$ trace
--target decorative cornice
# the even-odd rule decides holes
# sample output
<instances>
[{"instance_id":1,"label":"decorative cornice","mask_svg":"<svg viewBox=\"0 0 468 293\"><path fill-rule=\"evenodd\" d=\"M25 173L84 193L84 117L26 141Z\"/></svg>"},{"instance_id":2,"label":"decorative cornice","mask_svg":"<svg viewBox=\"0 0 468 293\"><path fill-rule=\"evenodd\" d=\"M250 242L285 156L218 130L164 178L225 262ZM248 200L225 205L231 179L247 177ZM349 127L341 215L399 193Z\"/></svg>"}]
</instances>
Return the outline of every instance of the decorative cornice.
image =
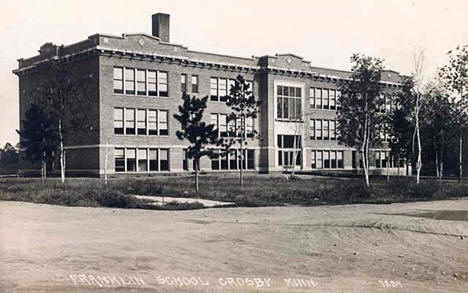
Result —
<instances>
[{"instance_id":1,"label":"decorative cornice","mask_svg":"<svg viewBox=\"0 0 468 293\"><path fill-rule=\"evenodd\" d=\"M324 74L313 71L300 70L270 66L252 66L229 63L210 61L199 59L194 59L182 56L160 54L140 51L119 49L99 45L82 51L61 56L55 56L36 62L31 65L13 70L13 73L18 75L27 73L36 70L51 61L60 59L70 61L89 56L99 55L111 57L117 56L120 58L133 59L137 59L170 64L174 64L189 67L224 70L235 72L258 73L270 73L284 76L288 76L308 78L314 78L318 80L335 82L340 81L351 81L350 78ZM402 85L400 83L385 81L381 81L382 84L392 87L397 87Z\"/></svg>"}]
</instances>

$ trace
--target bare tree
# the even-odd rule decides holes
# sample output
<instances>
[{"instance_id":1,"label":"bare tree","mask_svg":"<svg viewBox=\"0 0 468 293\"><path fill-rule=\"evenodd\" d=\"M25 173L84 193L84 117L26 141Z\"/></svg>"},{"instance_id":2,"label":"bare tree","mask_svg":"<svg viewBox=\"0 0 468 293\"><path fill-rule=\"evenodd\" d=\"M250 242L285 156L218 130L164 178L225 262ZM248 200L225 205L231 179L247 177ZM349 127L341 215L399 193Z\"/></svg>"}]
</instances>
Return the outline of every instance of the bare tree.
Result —
<instances>
[{"instance_id":1,"label":"bare tree","mask_svg":"<svg viewBox=\"0 0 468 293\"><path fill-rule=\"evenodd\" d=\"M414 119L415 127L413 137L413 141L416 140L417 147L416 166L416 183L419 184L420 182L420 174L422 166L422 148L420 130L420 119L421 99L422 89L424 78L423 74L425 59L425 49L421 47L415 49L412 56L414 69L413 76L415 96L416 100L414 110ZM413 143L413 145L413 151L415 148Z\"/></svg>"}]
</instances>

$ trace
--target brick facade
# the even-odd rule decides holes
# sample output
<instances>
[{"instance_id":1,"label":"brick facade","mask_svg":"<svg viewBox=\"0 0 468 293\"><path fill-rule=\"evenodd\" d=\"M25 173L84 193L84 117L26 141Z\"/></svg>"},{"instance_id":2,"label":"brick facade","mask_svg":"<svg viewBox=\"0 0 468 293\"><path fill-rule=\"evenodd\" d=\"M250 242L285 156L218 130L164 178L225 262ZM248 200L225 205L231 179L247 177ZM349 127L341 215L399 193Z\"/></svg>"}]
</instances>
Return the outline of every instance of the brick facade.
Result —
<instances>
[{"instance_id":1,"label":"brick facade","mask_svg":"<svg viewBox=\"0 0 468 293\"><path fill-rule=\"evenodd\" d=\"M187 143L177 139L175 133L180 126L173 116L181 103L181 73L187 76L188 95L210 96L210 78L235 79L240 73L247 80L253 82L253 94L261 100L260 115L254 122L254 127L260 134L261 140L249 141L247 148L254 151L254 170L267 172L283 170L283 166L279 166L279 154L278 141L279 135L300 135L302 142L302 156L298 168L309 170L313 168L311 162L312 150L325 151L320 155L337 156L343 154L343 165L337 169L353 169L352 149L338 144L336 140L322 140L310 139L309 126L311 119L335 120L337 114L334 110L310 109L309 102L310 90L316 88L331 90L326 92L335 94L338 87L337 82L350 76L350 72L316 67L299 57L292 54L246 58L192 51L183 46L169 43L169 17L153 17L153 21L161 21L161 23L153 23L153 34L164 33L161 37L143 34L129 34L118 36L98 34L90 36L85 40L71 45L58 47L49 43L42 46L38 56L19 60L19 68L13 72L19 76L20 100L20 119L24 119L24 114L30 103L27 93L35 88L43 73L42 64L51 58L58 57L71 63L78 76L90 76L92 106L89 110L91 114L89 120L90 128L89 132L71 137L67 144L67 171L86 174L102 175L105 168L109 174L116 173L115 149L169 149L169 170L164 172L183 172L183 149L187 147ZM114 108L145 109L168 110L168 135L130 135L114 134ZM146 89L148 93L148 70L166 72L168 76L168 97L114 93L114 67L141 69L146 71ZM279 86L291 87L299 89L303 116L300 123L278 118L277 107L278 98L277 93ZM385 71L381 77L388 93L398 90L402 77L394 71ZM224 102L209 101L205 116L206 122L210 122L210 113L229 113L228 108ZM198 93L191 92L190 80L195 74L198 78ZM204 157L201 162L201 170L212 171L210 159ZM23 170L35 169L23 161Z\"/></svg>"}]
</instances>

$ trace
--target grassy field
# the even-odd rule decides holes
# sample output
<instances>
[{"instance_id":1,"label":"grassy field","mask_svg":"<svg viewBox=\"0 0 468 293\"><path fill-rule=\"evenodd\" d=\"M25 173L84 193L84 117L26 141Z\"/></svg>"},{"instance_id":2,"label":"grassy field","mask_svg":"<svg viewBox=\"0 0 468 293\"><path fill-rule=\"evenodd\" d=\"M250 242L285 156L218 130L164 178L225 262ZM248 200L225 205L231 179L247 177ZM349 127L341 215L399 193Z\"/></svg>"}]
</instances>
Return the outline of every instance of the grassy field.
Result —
<instances>
[{"instance_id":1,"label":"grassy field","mask_svg":"<svg viewBox=\"0 0 468 293\"><path fill-rule=\"evenodd\" d=\"M468 196L468 182L460 184L454 182L422 181L420 185L416 185L413 178L391 178L388 183L385 178L373 178L371 188L365 188L362 179L354 178L333 178L304 176L291 180L284 176L250 175L245 177L245 186L241 188L238 182L238 177L232 175L205 175L200 177L200 194L194 194L192 177L182 176L164 176L147 178L111 179L106 187L101 179L83 179L73 178L62 184L56 179L50 179L43 183L34 178L12 178L0 180L0 199L74 206L97 206L129 208L182 209L199 208L203 206L192 204L177 205L172 203L162 207L155 207L150 205L145 201L134 197L134 195L204 198L212 200L233 202L240 206L270 206L293 205L309 206L331 204L376 203L387 203L413 201L435 200Z\"/></svg>"}]
</instances>

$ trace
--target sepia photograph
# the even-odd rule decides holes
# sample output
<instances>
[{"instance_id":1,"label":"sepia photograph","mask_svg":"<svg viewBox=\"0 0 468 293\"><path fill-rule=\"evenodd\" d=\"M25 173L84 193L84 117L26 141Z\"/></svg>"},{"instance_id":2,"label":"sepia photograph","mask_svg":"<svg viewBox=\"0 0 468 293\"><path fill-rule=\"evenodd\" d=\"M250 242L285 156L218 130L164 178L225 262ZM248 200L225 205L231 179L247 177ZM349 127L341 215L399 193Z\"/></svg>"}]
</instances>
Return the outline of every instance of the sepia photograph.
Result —
<instances>
[{"instance_id":1,"label":"sepia photograph","mask_svg":"<svg viewBox=\"0 0 468 293\"><path fill-rule=\"evenodd\" d=\"M468 292L468 0L190 0L16 0L0 0L0 34L3 40L0 63L0 292L423 292Z\"/></svg>"}]
</instances>

